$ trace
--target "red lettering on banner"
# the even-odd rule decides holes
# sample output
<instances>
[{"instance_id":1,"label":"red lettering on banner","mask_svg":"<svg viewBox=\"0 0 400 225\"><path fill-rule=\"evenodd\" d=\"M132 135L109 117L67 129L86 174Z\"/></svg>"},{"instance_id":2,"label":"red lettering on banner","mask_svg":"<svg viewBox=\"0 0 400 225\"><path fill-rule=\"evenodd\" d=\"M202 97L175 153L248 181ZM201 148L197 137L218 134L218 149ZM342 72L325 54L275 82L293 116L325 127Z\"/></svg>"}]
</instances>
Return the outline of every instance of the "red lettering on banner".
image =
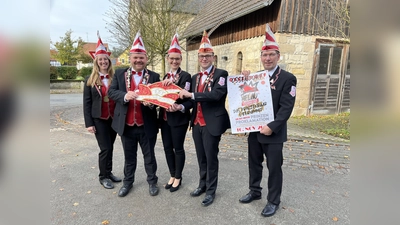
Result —
<instances>
[{"instance_id":1,"label":"red lettering on banner","mask_svg":"<svg viewBox=\"0 0 400 225\"><path fill-rule=\"evenodd\" d=\"M246 131L260 131L262 129L263 125L258 125L260 126L250 126L242 128L237 128L237 132Z\"/></svg>"}]
</instances>

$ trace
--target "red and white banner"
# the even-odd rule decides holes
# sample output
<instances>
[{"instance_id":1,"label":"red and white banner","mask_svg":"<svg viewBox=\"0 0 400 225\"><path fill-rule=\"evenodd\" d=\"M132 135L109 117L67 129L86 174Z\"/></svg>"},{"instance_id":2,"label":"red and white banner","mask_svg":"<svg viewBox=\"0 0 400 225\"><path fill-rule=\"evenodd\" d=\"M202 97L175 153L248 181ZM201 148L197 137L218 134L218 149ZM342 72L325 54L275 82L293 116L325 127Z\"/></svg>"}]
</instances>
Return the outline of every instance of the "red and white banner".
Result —
<instances>
[{"instance_id":1,"label":"red and white banner","mask_svg":"<svg viewBox=\"0 0 400 225\"><path fill-rule=\"evenodd\" d=\"M171 85L165 86L161 83L163 82L158 82L150 84L147 85L139 84L139 90L138 95L140 96L136 99L140 101L145 101L153 104L167 109L168 108L179 98L179 94L178 94L182 89L178 86L174 84L169 84Z\"/></svg>"}]
</instances>

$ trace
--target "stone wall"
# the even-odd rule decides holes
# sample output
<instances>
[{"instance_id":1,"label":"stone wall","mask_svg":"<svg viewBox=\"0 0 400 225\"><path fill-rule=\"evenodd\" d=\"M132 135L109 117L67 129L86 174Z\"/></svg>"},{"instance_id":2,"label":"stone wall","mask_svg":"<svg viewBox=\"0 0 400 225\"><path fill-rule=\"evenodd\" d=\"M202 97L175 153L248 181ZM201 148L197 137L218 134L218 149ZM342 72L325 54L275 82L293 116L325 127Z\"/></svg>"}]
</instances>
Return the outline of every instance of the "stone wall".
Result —
<instances>
[{"instance_id":1,"label":"stone wall","mask_svg":"<svg viewBox=\"0 0 400 225\"><path fill-rule=\"evenodd\" d=\"M317 37L307 35L285 34L277 33L275 35L280 47L281 55L280 61L278 63L280 67L294 74L297 78L297 94L295 106L292 115L306 115L308 111L312 72L315 48L315 41ZM245 69L254 72L263 70L262 64L260 62L260 51L264 40L264 36L260 37L254 38L219 46L213 46L214 52L217 57L217 67L223 69L227 70L230 75L240 74L240 71ZM183 54L183 58L188 58L187 64L182 62L182 68L192 74L195 74L199 71L197 55L197 49L196 51L184 52ZM240 51L242 54L242 68L238 68L238 55ZM226 61L222 59L224 55L228 58Z\"/></svg>"},{"instance_id":2,"label":"stone wall","mask_svg":"<svg viewBox=\"0 0 400 225\"><path fill-rule=\"evenodd\" d=\"M50 83L50 90L60 90L65 89L79 91L83 91L84 85L84 81L76 80L51 80Z\"/></svg>"}]
</instances>

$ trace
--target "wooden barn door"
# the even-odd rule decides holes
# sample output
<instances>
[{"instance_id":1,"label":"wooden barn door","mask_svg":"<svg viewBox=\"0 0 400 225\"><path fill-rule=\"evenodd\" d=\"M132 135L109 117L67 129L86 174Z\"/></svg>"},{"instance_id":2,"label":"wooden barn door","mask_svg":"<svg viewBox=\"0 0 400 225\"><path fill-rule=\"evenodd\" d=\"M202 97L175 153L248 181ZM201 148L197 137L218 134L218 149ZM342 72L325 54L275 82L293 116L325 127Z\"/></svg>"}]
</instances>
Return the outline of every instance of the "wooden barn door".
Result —
<instances>
[{"instance_id":1,"label":"wooden barn door","mask_svg":"<svg viewBox=\"0 0 400 225\"><path fill-rule=\"evenodd\" d=\"M312 80L310 109L309 114L333 114L346 111L350 111L350 50L349 45L343 44L333 44L319 43L316 52L316 56L314 62L314 67Z\"/></svg>"}]
</instances>

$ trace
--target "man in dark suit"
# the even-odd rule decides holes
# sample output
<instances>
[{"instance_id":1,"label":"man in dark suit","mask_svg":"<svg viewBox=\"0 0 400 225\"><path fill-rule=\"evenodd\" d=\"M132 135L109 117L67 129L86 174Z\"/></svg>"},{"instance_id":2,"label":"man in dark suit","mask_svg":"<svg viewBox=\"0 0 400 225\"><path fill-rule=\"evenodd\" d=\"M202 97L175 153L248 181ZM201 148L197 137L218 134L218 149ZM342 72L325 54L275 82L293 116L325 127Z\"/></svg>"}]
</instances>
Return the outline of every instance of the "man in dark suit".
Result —
<instances>
[{"instance_id":1,"label":"man in dark suit","mask_svg":"<svg viewBox=\"0 0 400 225\"><path fill-rule=\"evenodd\" d=\"M274 116L274 120L262 127L261 132L253 132L248 135L248 143L249 181L249 186L250 192L238 200L242 203L249 203L255 200L261 199L261 188L260 184L262 179L262 175L264 156L266 156L267 166L269 172L268 181L268 188L267 203L261 213L263 216L268 217L274 215L279 206L282 189L283 177L282 169L283 159L282 148L283 150L283 142L287 141L287 122L292 112L295 102L297 78L294 75L280 68L277 64L280 57L280 52L273 33L267 24L265 41L261 51L261 63L268 72L270 79ZM249 75L251 71L242 71L245 76Z\"/></svg>"},{"instance_id":2,"label":"man in dark suit","mask_svg":"<svg viewBox=\"0 0 400 225\"><path fill-rule=\"evenodd\" d=\"M118 196L123 197L127 195L132 187L135 179L135 172L137 164L137 156L138 144L140 145L144 158L145 169L149 186L149 192L151 196L157 195L159 191L157 184L158 178L156 175L157 165L154 151L158 130L156 107L148 103L137 101L138 94L137 93L139 84L147 84L160 81L160 75L145 68L148 60L147 56L140 33L138 32L133 43L129 56L131 67L117 70L108 92L110 98L116 102L116 106L112 126L115 131L121 136L124 152L125 160L123 185L119 191Z\"/></svg>"},{"instance_id":3,"label":"man in dark suit","mask_svg":"<svg viewBox=\"0 0 400 225\"><path fill-rule=\"evenodd\" d=\"M192 135L194 140L199 167L200 178L198 188L189 194L194 197L199 196L206 191L206 195L202 203L203 206L207 206L213 203L217 187L219 162L218 161L219 143L222 135L230 126L229 116L225 107L225 101L227 94L227 87L226 80L228 75L227 71L215 68L212 64L214 60L214 53L206 32L204 31L203 37L201 43L198 53L198 58L201 69L201 72L192 77L192 88L193 94L183 89L180 93L180 98L191 98L193 103L193 109L191 119L191 127L193 127Z\"/></svg>"}]
</instances>

